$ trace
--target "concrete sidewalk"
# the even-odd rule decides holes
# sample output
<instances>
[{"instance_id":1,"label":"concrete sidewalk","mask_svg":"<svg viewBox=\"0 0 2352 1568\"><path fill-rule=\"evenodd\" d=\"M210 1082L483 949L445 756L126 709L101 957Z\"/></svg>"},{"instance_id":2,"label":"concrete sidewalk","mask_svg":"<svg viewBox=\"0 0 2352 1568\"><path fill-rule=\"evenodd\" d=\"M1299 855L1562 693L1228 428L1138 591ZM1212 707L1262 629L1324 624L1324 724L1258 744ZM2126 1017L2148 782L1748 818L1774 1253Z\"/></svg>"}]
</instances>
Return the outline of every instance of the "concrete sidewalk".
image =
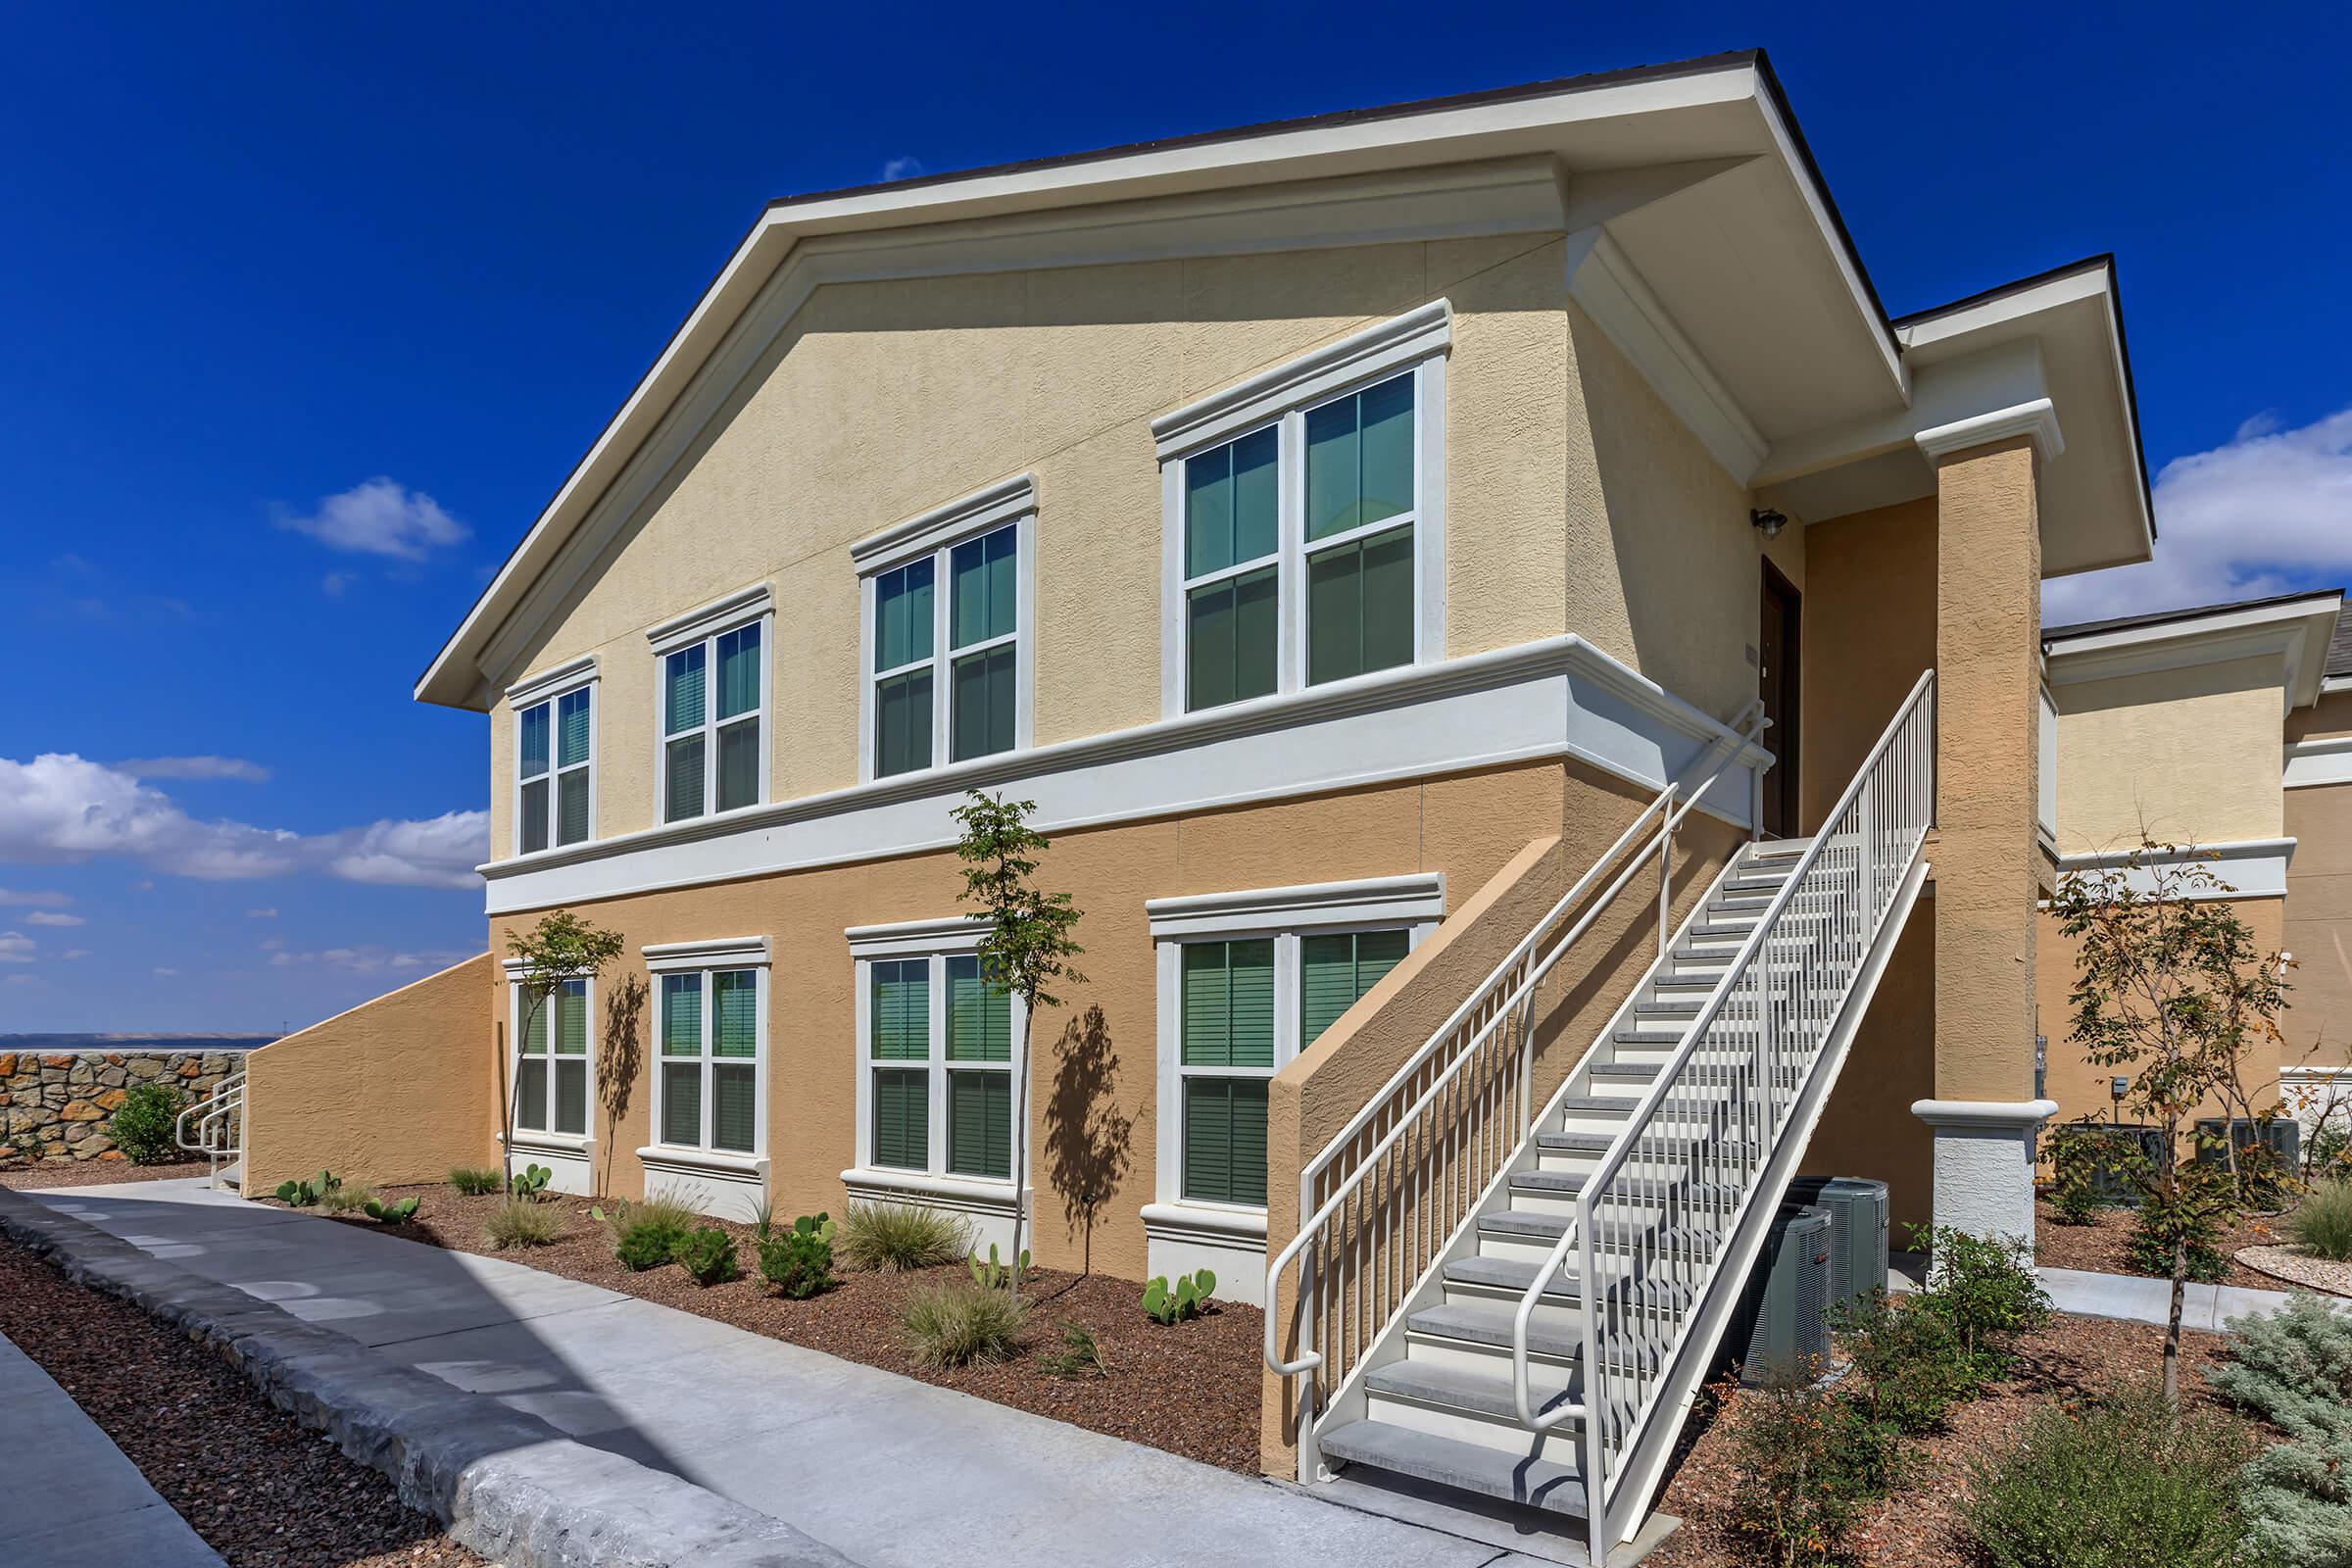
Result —
<instances>
[{"instance_id":1,"label":"concrete sidewalk","mask_svg":"<svg viewBox=\"0 0 2352 1568\"><path fill-rule=\"evenodd\" d=\"M182 1520L105 1433L45 1371L5 1339L0 1339L0 1558L14 1568L101 1568L133 1563L142 1568L223 1568L222 1559Z\"/></svg>"},{"instance_id":2,"label":"concrete sidewalk","mask_svg":"<svg viewBox=\"0 0 2352 1568\"><path fill-rule=\"evenodd\" d=\"M24 1194L208 1280L235 1288L460 1389L487 1395L586 1444L679 1477L793 1526L868 1568L918 1568L999 1554L1076 1563L1376 1568L1530 1568L1538 1560L1461 1536L1389 1519L503 1260L461 1253L210 1192L199 1182L161 1182Z\"/></svg>"},{"instance_id":3,"label":"concrete sidewalk","mask_svg":"<svg viewBox=\"0 0 2352 1568\"><path fill-rule=\"evenodd\" d=\"M2169 1322L2170 1280L2042 1267L2037 1272L2056 1311L2160 1325ZM2275 1312L2290 1300L2289 1292L2193 1283L2184 1286L2182 1327L2220 1333L2230 1318ZM2352 1301L2331 1300L2336 1310L2352 1310Z\"/></svg>"}]
</instances>

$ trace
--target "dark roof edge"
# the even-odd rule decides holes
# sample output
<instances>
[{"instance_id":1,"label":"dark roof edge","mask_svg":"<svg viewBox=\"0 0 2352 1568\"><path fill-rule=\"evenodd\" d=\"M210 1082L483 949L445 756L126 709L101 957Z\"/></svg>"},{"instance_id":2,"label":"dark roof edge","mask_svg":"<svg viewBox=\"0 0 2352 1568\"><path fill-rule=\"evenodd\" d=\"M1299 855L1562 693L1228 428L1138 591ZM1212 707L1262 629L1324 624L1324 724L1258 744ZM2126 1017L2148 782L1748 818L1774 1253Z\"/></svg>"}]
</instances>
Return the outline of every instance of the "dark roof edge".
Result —
<instances>
[{"instance_id":1,"label":"dark roof edge","mask_svg":"<svg viewBox=\"0 0 2352 1568\"><path fill-rule=\"evenodd\" d=\"M2333 597L2341 600L2343 588L2322 588L2265 597L2216 603L2045 628L2041 637L2044 643L2133 628L2160 625L2236 611L2266 608Z\"/></svg>"}]
</instances>

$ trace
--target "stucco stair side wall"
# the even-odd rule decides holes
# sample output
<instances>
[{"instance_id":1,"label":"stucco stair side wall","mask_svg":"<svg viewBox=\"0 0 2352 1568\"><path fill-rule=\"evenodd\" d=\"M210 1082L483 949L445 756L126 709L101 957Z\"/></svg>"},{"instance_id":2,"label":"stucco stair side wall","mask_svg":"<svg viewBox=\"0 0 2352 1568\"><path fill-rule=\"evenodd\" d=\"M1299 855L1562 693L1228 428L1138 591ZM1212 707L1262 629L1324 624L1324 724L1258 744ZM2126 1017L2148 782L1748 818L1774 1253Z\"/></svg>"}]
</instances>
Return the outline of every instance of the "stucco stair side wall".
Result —
<instances>
[{"instance_id":1,"label":"stucco stair side wall","mask_svg":"<svg viewBox=\"0 0 2352 1568\"><path fill-rule=\"evenodd\" d=\"M2295 956L2289 1011L2282 1019L2285 1066L2352 1067L2352 782L2299 788L2283 792L2285 832L2296 840L2295 854L2288 863L2282 933L2283 947Z\"/></svg>"},{"instance_id":2,"label":"stucco stair side wall","mask_svg":"<svg viewBox=\"0 0 2352 1568\"><path fill-rule=\"evenodd\" d=\"M507 679L591 653L600 657L598 835L612 836L654 823L654 669L645 628L756 581L774 585L769 798L784 801L858 782L860 609L851 543L1011 473L1034 472L1038 488L1036 738L1041 744L1126 728L1160 717L1160 476L1149 423L1158 415L1438 297L1452 301L1456 328L1448 368L1448 654L1505 647L1566 631L1560 553L1564 501L1557 484L1530 481L1527 448L1554 455L1564 446L1561 400L1546 387L1566 374L1562 240L1521 235L823 285L810 295L644 505L547 617ZM511 846L511 715L493 708L493 844Z\"/></svg>"},{"instance_id":3,"label":"stucco stair side wall","mask_svg":"<svg viewBox=\"0 0 2352 1568\"><path fill-rule=\"evenodd\" d=\"M1816 831L1842 793L1919 676L1936 663L1938 527L1934 496L1804 526L1805 573L1802 604L1800 820L1805 831ZM1897 976L1892 970L1882 982L1878 1009Z\"/></svg>"},{"instance_id":4,"label":"stucco stair side wall","mask_svg":"<svg viewBox=\"0 0 2352 1568\"><path fill-rule=\"evenodd\" d=\"M453 1165L479 1165L495 1161L498 1118L492 1014L486 1003L497 965L488 952L255 1051L247 1058L243 1187L248 1196L272 1191L280 1182L327 1169L346 1179L380 1184L441 1181Z\"/></svg>"},{"instance_id":5,"label":"stucco stair side wall","mask_svg":"<svg viewBox=\"0 0 2352 1568\"><path fill-rule=\"evenodd\" d=\"M2274 839L2284 833L2280 781L2278 660L2257 657L2055 686L2059 739L2058 846L2062 856L2130 850L2143 841L2188 845Z\"/></svg>"},{"instance_id":6,"label":"stucco stair side wall","mask_svg":"<svg viewBox=\"0 0 2352 1568\"><path fill-rule=\"evenodd\" d=\"M1925 898L1915 905L1852 1042L1849 1054L1799 1167L1799 1175L1873 1178L1889 1184L1890 1246L1908 1246L1909 1227L1933 1223L1934 1160L1930 1133L1910 1111L1914 1102L1935 1097L1936 926L1933 900Z\"/></svg>"},{"instance_id":7,"label":"stucco stair side wall","mask_svg":"<svg viewBox=\"0 0 2352 1568\"><path fill-rule=\"evenodd\" d=\"M1530 841L1468 898L1411 955L1273 1081L1268 1109L1268 1257L1298 1234L1298 1174L1591 866L1644 804L1622 796L1610 806L1571 776L1565 812L1551 835ZM1534 1098L1539 1103L1556 1090L1656 953L1656 875L1646 867L1638 872L1538 992ZM1671 884L1673 918L1679 923L1743 840L1723 823L1692 815L1678 838ZM1296 1474L1296 1386L1268 1373L1261 1428L1261 1463L1269 1475ZM1294 1271L1273 1284L1287 1353L1295 1349L1296 1280Z\"/></svg>"}]
</instances>

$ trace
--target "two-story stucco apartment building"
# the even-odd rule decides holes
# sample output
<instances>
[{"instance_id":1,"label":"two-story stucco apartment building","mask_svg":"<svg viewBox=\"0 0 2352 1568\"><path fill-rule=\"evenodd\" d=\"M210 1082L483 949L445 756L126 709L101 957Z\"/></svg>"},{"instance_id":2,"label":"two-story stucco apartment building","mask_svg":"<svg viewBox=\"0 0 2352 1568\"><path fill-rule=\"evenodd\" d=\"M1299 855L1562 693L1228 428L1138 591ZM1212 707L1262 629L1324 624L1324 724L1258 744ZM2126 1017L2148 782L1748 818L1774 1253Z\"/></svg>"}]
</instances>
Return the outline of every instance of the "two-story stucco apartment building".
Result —
<instances>
[{"instance_id":1,"label":"two-story stucco apartment building","mask_svg":"<svg viewBox=\"0 0 2352 1568\"><path fill-rule=\"evenodd\" d=\"M395 1181L495 1153L502 1081L518 1088L514 1146L571 1191L676 1190L735 1214L763 1193L786 1214L869 1200L954 1209L987 1241L1009 1231L1011 1126L1026 1118L1037 1260L1135 1277L1211 1264L1229 1297L1268 1299L1267 1467L1400 1470L1633 1531L1783 1187L1799 1166L1890 1180L1897 1218L2030 1231L2038 900L2056 865L2041 792L2041 582L2149 556L2152 528L2113 267L2098 258L1898 319L1886 313L1764 57L1744 53L783 200L770 205L417 682L418 699L485 713L493 832L486 956L254 1055L248 1088L248 1184L322 1165ZM1030 1102L1011 1094L1011 1004L980 982L948 813L974 787L1035 801L1048 883L1075 897L1087 979L1034 1026ZM509 936L562 906L626 937L618 969L568 985L527 1032L502 961Z\"/></svg>"}]
</instances>

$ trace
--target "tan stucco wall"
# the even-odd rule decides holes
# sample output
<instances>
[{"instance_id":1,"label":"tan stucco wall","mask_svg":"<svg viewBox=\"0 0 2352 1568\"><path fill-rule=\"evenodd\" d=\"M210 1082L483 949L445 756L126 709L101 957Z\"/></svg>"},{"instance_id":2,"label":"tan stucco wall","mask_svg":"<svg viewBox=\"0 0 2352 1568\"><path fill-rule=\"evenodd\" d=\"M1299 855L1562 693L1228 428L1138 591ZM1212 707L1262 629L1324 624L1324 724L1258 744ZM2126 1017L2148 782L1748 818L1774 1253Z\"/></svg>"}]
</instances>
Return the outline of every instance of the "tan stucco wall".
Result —
<instances>
[{"instance_id":1,"label":"tan stucco wall","mask_svg":"<svg viewBox=\"0 0 2352 1568\"><path fill-rule=\"evenodd\" d=\"M2284 738L2289 742L2312 738L2327 738L2352 734L2352 691L2338 691L2321 696L2310 706L2294 710L2286 718Z\"/></svg>"},{"instance_id":2,"label":"tan stucco wall","mask_svg":"<svg viewBox=\"0 0 2352 1568\"><path fill-rule=\"evenodd\" d=\"M1908 1226L1931 1223L1933 1202L1933 1159L1929 1131L1910 1111L1914 1102L1935 1097L1936 955L1934 903L1924 898L1913 909L1860 1025L1839 1077L1800 1167L1800 1174L1882 1179L1889 1184L1890 1245L1899 1250L1908 1245Z\"/></svg>"},{"instance_id":3,"label":"tan stucco wall","mask_svg":"<svg viewBox=\"0 0 2352 1568\"><path fill-rule=\"evenodd\" d=\"M1144 901L1162 896L1297 885L1430 870L1444 871L1454 907L1529 843L1569 823L1588 864L1642 805L1630 790L1573 764L1529 766L1056 835L1040 880L1071 892L1082 911L1085 985L1068 989L1063 1007L1041 1014L1033 1033L1033 1126L1040 1263L1076 1265L1086 1241L1081 1222L1066 1210L1050 1156L1054 1112L1098 1111L1131 1121L1124 1174L1109 1182L1093 1230L1092 1266L1112 1275L1142 1278L1147 1249L1139 1209L1155 1195L1156 961ZM608 1003L644 974L644 945L762 933L771 939L769 1152L773 1200L784 1213L842 1209L840 1172L854 1163L857 1137L854 969L844 928L959 913L960 868L945 852L573 906L576 912L626 937L627 958L606 978L597 1011L599 1031L612 1030ZM601 1083L593 1132L609 1189L624 1197L643 1192L643 1171L633 1152L650 1140L650 1089L642 1064L616 1130L608 1126ZM1066 1028L1090 1026L1094 1008L1115 1063L1108 1093L1092 1105L1072 1105L1064 1090L1057 1048ZM480 1006L505 1007L504 978L484 971ZM492 921L492 949L533 917Z\"/></svg>"},{"instance_id":4,"label":"tan stucco wall","mask_svg":"<svg viewBox=\"0 0 2352 1568\"><path fill-rule=\"evenodd\" d=\"M2287 1041L2283 1058L2287 1065L2352 1065L2352 783L2303 787L2284 792L2284 831L2297 841L2288 868L2282 945L2293 956L2291 1010L2281 1024Z\"/></svg>"},{"instance_id":5,"label":"tan stucco wall","mask_svg":"<svg viewBox=\"0 0 2352 1568\"><path fill-rule=\"evenodd\" d=\"M497 965L488 952L251 1053L247 1060L244 1189L249 1195L272 1191L281 1181L329 1169L342 1178L377 1184L442 1181L452 1166L495 1164L499 1102L489 999Z\"/></svg>"},{"instance_id":6,"label":"tan stucco wall","mask_svg":"<svg viewBox=\"0 0 2352 1568\"><path fill-rule=\"evenodd\" d=\"M2129 849L2147 837L2159 843L2215 843L2278 837L2282 830L2279 676L2277 658L2250 658L2099 680L2052 683L2059 713L2058 843L2061 855ZM2053 675L2064 671L2062 659L2053 661Z\"/></svg>"},{"instance_id":7,"label":"tan stucco wall","mask_svg":"<svg viewBox=\"0 0 2352 1568\"><path fill-rule=\"evenodd\" d=\"M1936 662L1938 529L1933 497L1804 527L1801 818L1807 831L1816 830L1923 671Z\"/></svg>"},{"instance_id":8,"label":"tan stucco wall","mask_svg":"<svg viewBox=\"0 0 2352 1568\"><path fill-rule=\"evenodd\" d=\"M644 514L622 532L503 680L599 654L598 835L606 838L654 825L654 666L645 628L752 582L772 581L779 606L771 670L771 800L854 785L857 779L859 601L850 543L1003 476L1028 469L1039 479L1035 736L1041 744L1145 723L1160 717L1160 477L1148 425L1153 416L1439 295L1457 313L1447 374L1447 652L1456 656L1576 630L1707 710L1727 714L1750 694L1759 542L1746 521L1747 499L1566 295L1562 240L1524 235L1001 274L826 285L815 291ZM511 714L493 710L490 752L493 853L512 853Z\"/></svg>"}]
</instances>

